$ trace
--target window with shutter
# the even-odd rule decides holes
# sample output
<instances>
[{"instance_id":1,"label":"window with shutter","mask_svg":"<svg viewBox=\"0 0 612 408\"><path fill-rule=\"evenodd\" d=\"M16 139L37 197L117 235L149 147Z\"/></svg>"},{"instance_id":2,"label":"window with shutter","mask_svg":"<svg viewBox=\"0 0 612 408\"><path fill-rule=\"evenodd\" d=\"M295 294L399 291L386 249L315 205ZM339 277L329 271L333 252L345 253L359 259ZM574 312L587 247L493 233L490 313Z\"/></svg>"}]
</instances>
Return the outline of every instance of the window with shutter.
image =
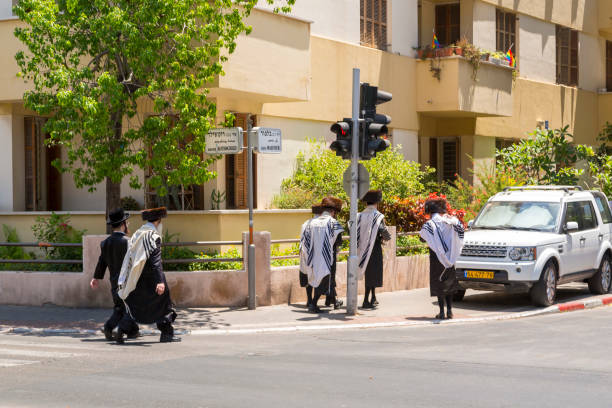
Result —
<instances>
[{"instance_id":1,"label":"window with shutter","mask_svg":"<svg viewBox=\"0 0 612 408\"><path fill-rule=\"evenodd\" d=\"M46 119L41 117L24 117L24 171L25 205L26 211L56 211L61 210L61 198L62 192L60 171L52 165L55 159L61 159L61 150L59 146L45 146L45 140L49 136L43 132Z\"/></svg>"},{"instance_id":2,"label":"window with shutter","mask_svg":"<svg viewBox=\"0 0 612 408\"><path fill-rule=\"evenodd\" d=\"M512 51L516 58L516 54L516 15L513 13L505 12L498 9L496 11L496 47L497 51L507 52L512 46Z\"/></svg>"},{"instance_id":3,"label":"window with shutter","mask_svg":"<svg viewBox=\"0 0 612 408\"><path fill-rule=\"evenodd\" d=\"M450 181L455 179L458 172L458 168L459 162L458 158L459 154L459 145L458 141L454 140L442 140L442 181Z\"/></svg>"},{"instance_id":4,"label":"window with shutter","mask_svg":"<svg viewBox=\"0 0 612 408\"><path fill-rule=\"evenodd\" d=\"M30 117L26 117L24 120L25 136L24 145L25 143L25 159L24 163L25 169L25 207L26 211L33 211L37 209L36 206L37 197L36 190L36 132L34 119Z\"/></svg>"},{"instance_id":5,"label":"window with shutter","mask_svg":"<svg viewBox=\"0 0 612 408\"><path fill-rule=\"evenodd\" d=\"M612 41L606 41L606 87L608 92L612 92Z\"/></svg>"},{"instance_id":6,"label":"window with shutter","mask_svg":"<svg viewBox=\"0 0 612 408\"><path fill-rule=\"evenodd\" d=\"M578 57L578 31L557 25L556 28L556 63L557 83L570 86L578 86L578 72L579 68Z\"/></svg>"},{"instance_id":7,"label":"window with shutter","mask_svg":"<svg viewBox=\"0 0 612 408\"><path fill-rule=\"evenodd\" d=\"M247 149L244 149L241 153L233 155L225 155L226 165L226 199L228 208L243 209L248 208L248 168ZM257 155L253 154L253 173L254 177L253 182L253 196L254 206L256 209L257 197ZM235 118L234 127L240 127L244 130L248 129L247 120L248 114L236 114ZM246 133L243 136L244 147L248 145ZM250 117L253 122L251 126L255 126L255 115Z\"/></svg>"},{"instance_id":8,"label":"window with shutter","mask_svg":"<svg viewBox=\"0 0 612 408\"><path fill-rule=\"evenodd\" d=\"M454 3L452 4L448 4L436 5L435 10L435 33L441 46L447 46L457 42L460 38L460 8L459 3Z\"/></svg>"},{"instance_id":9,"label":"window with shutter","mask_svg":"<svg viewBox=\"0 0 612 408\"><path fill-rule=\"evenodd\" d=\"M167 194L162 197L157 195L156 191L152 189L150 185L146 182L146 189L145 206L148 208L164 206L170 210L204 210L203 193L203 186L193 185L167 186ZM170 128L178 122L178 116L174 115L168 115L164 118L168 120ZM192 136L188 136L179 144L182 149L187 144L192 141ZM153 171L150 166L145 173L145 180L153 176ZM153 154L151 146L147 146L149 157Z\"/></svg>"},{"instance_id":10,"label":"window with shutter","mask_svg":"<svg viewBox=\"0 0 612 408\"><path fill-rule=\"evenodd\" d=\"M365 46L376 48L383 50L387 50L387 0L360 0L360 22L361 44Z\"/></svg>"}]
</instances>

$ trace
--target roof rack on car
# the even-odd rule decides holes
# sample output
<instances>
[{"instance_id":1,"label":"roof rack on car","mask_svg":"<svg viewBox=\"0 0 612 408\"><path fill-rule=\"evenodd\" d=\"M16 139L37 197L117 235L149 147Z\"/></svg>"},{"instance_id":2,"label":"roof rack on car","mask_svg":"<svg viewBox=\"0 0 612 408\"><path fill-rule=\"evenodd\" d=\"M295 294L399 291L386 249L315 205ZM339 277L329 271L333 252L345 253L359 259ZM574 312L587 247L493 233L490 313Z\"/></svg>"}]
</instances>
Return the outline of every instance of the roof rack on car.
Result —
<instances>
[{"instance_id":1,"label":"roof rack on car","mask_svg":"<svg viewBox=\"0 0 612 408\"><path fill-rule=\"evenodd\" d=\"M580 186L561 186L555 185L539 186L535 186L520 186L506 187L503 191L505 192L513 190L523 191L526 190L561 190L567 193L571 190L576 191L583 191L583 188Z\"/></svg>"}]
</instances>

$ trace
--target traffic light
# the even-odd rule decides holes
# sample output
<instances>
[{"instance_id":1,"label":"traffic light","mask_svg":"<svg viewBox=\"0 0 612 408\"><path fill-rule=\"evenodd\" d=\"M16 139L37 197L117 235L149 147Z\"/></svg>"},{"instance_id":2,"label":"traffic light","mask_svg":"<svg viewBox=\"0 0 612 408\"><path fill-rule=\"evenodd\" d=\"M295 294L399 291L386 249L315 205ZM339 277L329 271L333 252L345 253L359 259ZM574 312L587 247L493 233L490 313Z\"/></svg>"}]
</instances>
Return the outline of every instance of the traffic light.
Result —
<instances>
[{"instance_id":1,"label":"traffic light","mask_svg":"<svg viewBox=\"0 0 612 408\"><path fill-rule=\"evenodd\" d=\"M348 118L344 118L343 121L337 122L331 126L331 131L336 134L336 140L330 145L330 149L336 152L336 155L341 157L346 160L351 160L352 130L352 119Z\"/></svg>"},{"instance_id":2,"label":"traffic light","mask_svg":"<svg viewBox=\"0 0 612 408\"><path fill-rule=\"evenodd\" d=\"M389 147L389 143L386 139L379 137L388 133L387 125L391 122L391 116L376 113L376 105L390 101L393 96L389 93L384 91L378 90L378 87L371 86L367 83L362 83L360 91L360 115L363 119L359 136L360 160L368 160L376 156L376 153L383 151Z\"/></svg>"}]
</instances>

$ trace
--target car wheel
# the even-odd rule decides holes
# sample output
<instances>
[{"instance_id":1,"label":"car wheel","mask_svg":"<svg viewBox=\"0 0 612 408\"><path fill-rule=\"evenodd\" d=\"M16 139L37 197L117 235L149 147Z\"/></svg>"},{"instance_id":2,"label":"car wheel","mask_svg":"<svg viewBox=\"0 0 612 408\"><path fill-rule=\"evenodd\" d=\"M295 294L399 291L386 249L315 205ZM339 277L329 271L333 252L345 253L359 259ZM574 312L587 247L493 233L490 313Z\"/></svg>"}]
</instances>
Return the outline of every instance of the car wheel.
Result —
<instances>
[{"instance_id":1,"label":"car wheel","mask_svg":"<svg viewBox=\"0 0 612 408\"><path fill-rule=\"evenodd\" d=\"M457 290L453 295L453 301L458 301L456 302L462 301L465 295L466 291L467 290Z\"/></svg>"},{"instance_id":2,"label":"car wheel","mask_svg":"<svg viewBox=\"0 0 612 408\"><path fill-rule=\"evenodd\" d=\"M553 304L556 296L557 278L557 269L555 265L551 260L545 266L540 279L532 288L530 292L531 299L534 304L538 306L549 306Z\"/></svg>"},{"instance_id":3,"label":"car wheel","mask_svg":"<svg viewBox=\"0 0 612 408\"><path fill-rule=\"evenodd\" d=\"M588 286L591 293L596 294L603 294L607 293L610 289L611 284L612 280L612 269L610 263L610 259L607 254L603 257L597 272L588 281Z\"/></svg>"}]
</instances>

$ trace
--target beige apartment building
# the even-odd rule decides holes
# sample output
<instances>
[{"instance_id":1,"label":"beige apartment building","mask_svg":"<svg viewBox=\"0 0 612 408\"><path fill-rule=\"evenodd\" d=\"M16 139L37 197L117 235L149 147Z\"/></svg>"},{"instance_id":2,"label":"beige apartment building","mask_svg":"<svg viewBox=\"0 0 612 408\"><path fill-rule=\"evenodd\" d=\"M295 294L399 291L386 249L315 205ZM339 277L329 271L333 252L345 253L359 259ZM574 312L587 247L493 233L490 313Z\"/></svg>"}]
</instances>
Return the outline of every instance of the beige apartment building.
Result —
<instances>
[{"instance_id":1,"label":"beige apartment building","mask_svg":"<svg viewBox=\"0 0 612 408\"><path fill-rule=\"evenodd\" d=\"M225 110L235 112L242 127L251 119L253 125L281 128L284 148L281 155L256 155L256 207L268 209L282 182L293 170L296 153L307 148L306 139L333 140L329 127L334 122L351 114L351 68L361 68L361 79L392 93L394 99L379 109L392 117L390 137L394 145L401 145L405 157L437 168L440 179L452 179L456 173L471 178L472 157L476 165L491 163L496 148L525 137L538 126L554 128L568 125L577 143L593 143L606 120L612 119L612 62L612 0L298 0L290 16L274 14L266 4L254 10L248 22L254 27L251 35L239 38L237 49L225 67L226 75L218 78L211 91L221 115ZM49 163L64 152L44 147L43 119L24 109L22 96L28 85L16 77L17 67L13 57L21 47L12 30L21 23L11 13L13 0L0 0L0 145L0 212L64 210L69 211L99 211L104 209L104 187L92 193L76 188L69 174L59 174ZM246 208L246 155L228 155L214 165L219 177L203 186L185 186L174 209L210 210L212 190L227 193L221 208ZM464 57L455 55L429 60L417 59L415 49L431 44L434 31L443 47L464 38L483 50L505 52L511 46L517 61L516 69L484 60L474 76L474 66ZM144 204L148 192L131 190L125 182L121 193Z\"/></svg>"}]
</instances>

